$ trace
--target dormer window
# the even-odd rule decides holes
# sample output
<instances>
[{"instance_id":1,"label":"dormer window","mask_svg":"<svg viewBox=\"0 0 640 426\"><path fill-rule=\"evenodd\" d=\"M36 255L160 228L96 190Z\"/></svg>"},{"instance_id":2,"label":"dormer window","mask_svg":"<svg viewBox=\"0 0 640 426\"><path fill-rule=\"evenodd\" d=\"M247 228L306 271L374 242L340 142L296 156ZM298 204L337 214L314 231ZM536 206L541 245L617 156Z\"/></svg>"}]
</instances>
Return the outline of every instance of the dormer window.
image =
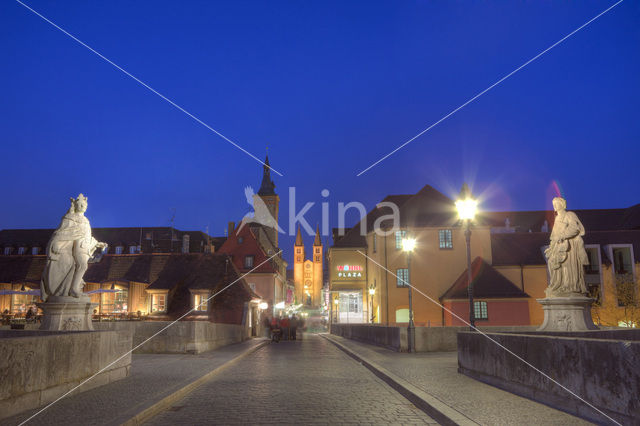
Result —
<instances>
[{"instance_id":1,"label":"dormer window","mask_svg":"<svg viewBox=\"0 0 640 426\"><path fill-rule=\"evenodd\" d=\"M39 247L32 247L32 252L31 250L32 255L38 255L39 251Z\"/></svg>"},{"instance_id":2,"label":"dormer window","mask_svg":"<svg viewBox=\"0 0 640 426\"><path fill-rule=\"evenodd\" d=\"M237 238L237 240L238 244L242 244L243 242L243 237L241 236Z\"/></svg>"},{"instance_id":3,"label":"dormer window","mask_svg":"<svg viewBox=\"0 0 640 426\"><path fill-rule=\"evenodd\" d=\"M115 249L115 254L122 254L123 252L123 246L116 246Z\"/></svg>"},{"instance_id":4,"label":"dormer window","mask_svg":"<svg viewBox=\"0 0 640 426\"><path fill-rule=\"evenodd\" d=\"M4 255L11 255L12 249L12 247L5 247L4 250Z\"/></svg>"},{"instance_id":5,"label":"dormer window","mask_svg":"<svg viewBox=\"0 0 640 426\"><path fill-rule=\"evenodd\" d=\"M129 254L133 254L137 253L137 246L129 246Z\"/></svg>"},{"instance_id":6,"label":"dormer window","mask_svg":"<svg viewBox=\"0 0 640 426\"><path fill-rule=\"evenodd\" d=\"M247 269L249 269L253 267L254 263L254 256L252 255L246 255L244 259L244 267Z\"/></svg>"},{"instance_id":7,"label":"dormer window","mask_svg":"<svg viewBox=\"0 0 640 426\"><path fill-rule=\"evenodd\" d=\"M21 255L25 254L26 250L26 247L19 247L18 252L19 255Z\"/></svg>"}]
</instances>

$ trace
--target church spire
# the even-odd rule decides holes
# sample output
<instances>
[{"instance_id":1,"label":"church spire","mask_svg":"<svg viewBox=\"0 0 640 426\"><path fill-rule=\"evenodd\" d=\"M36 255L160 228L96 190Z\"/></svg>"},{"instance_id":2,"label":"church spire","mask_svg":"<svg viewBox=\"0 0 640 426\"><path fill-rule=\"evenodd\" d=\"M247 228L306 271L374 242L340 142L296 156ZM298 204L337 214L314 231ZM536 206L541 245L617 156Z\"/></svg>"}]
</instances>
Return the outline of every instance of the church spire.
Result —
<instances>
[{"instance_id":1,"label":"church spire","mask_svg":"<svg viewBox=\"0 0 640 426\"><path fill-rule=\"evenodd\" d=\"M301 233L300 226L298 226L296 237L295 246L304 246L304 245Z\"/></svg>"},{"instance_id":2,"label":"church spire","mask_svg":"<svg viewBox=\"0 0 640 426\"><path fill-rule=\"evenodd\" d=\"M319 225L317 225L316 230L316 232L313 246L320 246L322 245L320 235L319 229Z\"/></svg>"},{"instance_id":3,"label":"church spire","mask_svg":"<svg viewBox=\"0 0 640 426\"><path fill-rule=\"evenodd\" d=\"M275 195L275 185L270 176L270 166L268 157L267 153L265 160L263 168L263 176L260 189L257 194L262 196L267 195Z\"/></svg>"}]
</instances>

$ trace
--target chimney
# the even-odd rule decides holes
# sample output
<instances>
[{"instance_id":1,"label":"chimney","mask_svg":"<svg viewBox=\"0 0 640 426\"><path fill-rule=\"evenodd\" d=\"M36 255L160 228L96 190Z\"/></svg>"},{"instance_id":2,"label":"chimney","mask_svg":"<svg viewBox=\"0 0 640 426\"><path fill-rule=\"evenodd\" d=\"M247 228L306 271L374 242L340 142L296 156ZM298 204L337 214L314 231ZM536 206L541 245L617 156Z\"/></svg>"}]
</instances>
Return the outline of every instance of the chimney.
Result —
<instances>
[{"instance_id":1,"label":"chimney","mask_svg":"<svg viewBox=\"0 0 640 426\"><path fill-rule=\"evenodd\" d=\"M227 237L230 238L234 232L235 230L235 222L232 221L228 223L228 228Z\"/></svg>"}]
</instances>

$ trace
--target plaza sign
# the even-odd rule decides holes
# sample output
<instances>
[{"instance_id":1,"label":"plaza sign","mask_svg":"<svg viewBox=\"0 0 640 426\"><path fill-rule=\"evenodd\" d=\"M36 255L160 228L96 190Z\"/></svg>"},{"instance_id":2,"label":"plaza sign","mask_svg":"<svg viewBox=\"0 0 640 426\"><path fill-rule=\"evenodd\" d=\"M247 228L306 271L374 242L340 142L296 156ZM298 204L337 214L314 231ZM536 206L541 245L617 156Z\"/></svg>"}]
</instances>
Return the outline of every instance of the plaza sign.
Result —
<instances>
[{"instance_id":1,"label":"plaza sign","mask_svg":"<svg viewBox=\"0 0 640 426\"><path fill-rule=\"evenodd\" d=\"M366 281L366 261L362 255L354 251L348 250L350 251L333 251L330 268L331 281Z\"/></svg>"}]
</instances>

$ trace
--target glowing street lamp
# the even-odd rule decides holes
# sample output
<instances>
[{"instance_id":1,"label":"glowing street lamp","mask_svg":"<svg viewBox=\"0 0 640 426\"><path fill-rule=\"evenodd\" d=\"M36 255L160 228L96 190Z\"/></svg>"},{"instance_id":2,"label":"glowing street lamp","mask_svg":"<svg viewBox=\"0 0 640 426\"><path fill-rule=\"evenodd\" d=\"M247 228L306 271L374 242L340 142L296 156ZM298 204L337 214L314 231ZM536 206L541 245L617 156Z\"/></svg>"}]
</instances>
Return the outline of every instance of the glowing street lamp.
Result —
<instances>
[{"instance_id":1,"label":"glowing street lamp","mask_svg":"<svg viewBox=\"0 0 640 426\"><path fill-rule=\"evenodd\" d=\"M371 285L368 290L370 302L370 314L371 322L372 324L374 320L373 309L373 299L376 291L375 288L375 284L371 284Z\"/></svg>"},{"instance_id":2,"label":"glowing street lamp","mask_svg":"<svg viewBox=\"0 0 640 426\"><path fill-rule=\"evenodd\" d=\"M412 300L411 273L411 257L412 253L416 246L416 240L413 238L407 238L402 239L402 249L407 255L407 266L408 278L407 283L408 288L409 310L408 339L408 352L415 351L415 328L413 319Z\"/></svg>"},{"instance_id":3,"label":"glowing street lamp","mask_svg":"<svg viewBox=\"0 0 640 426\"><path fill-rule=\"evenodd\" d=\"M459 199L455 202L460 220L463 222L466 245L467 262L468 284L469 310L469 322L471 331L475 331L475 317L473 295L473 286L471 268L471 261L470 242L471 232L470 225L477 212L477 200L474 199L469 188L465 182L461 189Z\"/></svg>"}]
</instances>

